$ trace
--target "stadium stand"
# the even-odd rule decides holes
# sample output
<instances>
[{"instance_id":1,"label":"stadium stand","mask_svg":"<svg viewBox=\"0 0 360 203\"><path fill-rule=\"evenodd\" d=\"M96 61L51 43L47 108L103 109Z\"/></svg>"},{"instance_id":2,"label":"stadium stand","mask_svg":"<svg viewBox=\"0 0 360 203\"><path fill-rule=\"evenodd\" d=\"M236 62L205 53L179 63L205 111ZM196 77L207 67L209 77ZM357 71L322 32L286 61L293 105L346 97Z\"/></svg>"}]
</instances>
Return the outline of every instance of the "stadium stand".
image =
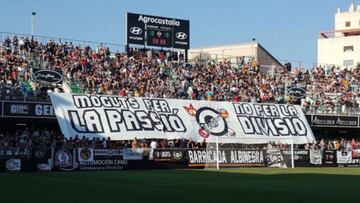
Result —
<instances>
[{"instance_id":1,"label":"stadium stand","mask_svg":"<svg viewBox=\"0 0 360 203\"><path fill-rule=\"evenodd\" d=\"M45 43L38 41L34 38L13 36L13 38L7 37L3 40L0 50L0 90L1 100L24 101L49 101L47 91L113 95L134 97L167 98L218 101L300 104L306 113L347 114L357 114L360 100L358 84L360 77L359 69L343 70L336 67L316 67L306 70L299 68L288 69L284 68L264 72L260 71L260 65L255 61L243 61L235 66L226 60L218 62L210 58L206 61L195 60L188 64L184 63L183 57L169 51L160 51L137 49L133 48L125 52L111 53L110 48L100 44L96 47L75 45L71 42L57 42L50 40ZM109 149L130 148L205 148L206 143L198 143L188 140L140 140L118 141L81 138L67 139L57 130L51 130L41 127L26 127L0 131L0 148L4 149L0 154L27 154L31 149L61 147L73 148L86 147ZM315 144L296 146L297 149L319 149L323 150L360 149L360 144L358 140L338 138L334 140L321 139ZM38 83L31 78L33 69L60 71L64 77L63 85L58 86L47 86ZM306 95L295 97L289 95L290 88L299 88L304 90ZM269 146L259 146L265 149Z\"/></svg>"},{"instance_id":2,"label":"stadium stand","mask_svg":"<svg viewBox=\"0 0 360 203\"><path fill-rule=\"evenodd\" d=\"M343 70L336 67L315 67L310 70L295 68L290 71L286 68L268 73L260 72L260 65L253 61L241 62L240 68L235 67L226 60L218 63L210 58L206 62L194 60L191 64L182 63L170 52L134 49L124 52L111 53L109 47L99 45L94 49L89 46L82 47L73 45L71 42L57 43L51 40L44 44L34 39L14 36L11 40L8 36L2 43L0 59L1 73L0 77L1 95L3 99L27 99L32 96L38 99L47 99L45 91L63 91L62 88L45 88L33 83L30 77L32 68L37 68L62 71L66 79L66 84L70 92L78 92L125 96L192 99L199 100L229 101L240 102L255 102L298 103L302 105L305 111L330 112L345 114L350 113L359 106L358 81L360 76L359 69ZM306 98L295 99L288 96L287 91L291 87L302 87L306 92Z\"/></svg>"}]
</instances>

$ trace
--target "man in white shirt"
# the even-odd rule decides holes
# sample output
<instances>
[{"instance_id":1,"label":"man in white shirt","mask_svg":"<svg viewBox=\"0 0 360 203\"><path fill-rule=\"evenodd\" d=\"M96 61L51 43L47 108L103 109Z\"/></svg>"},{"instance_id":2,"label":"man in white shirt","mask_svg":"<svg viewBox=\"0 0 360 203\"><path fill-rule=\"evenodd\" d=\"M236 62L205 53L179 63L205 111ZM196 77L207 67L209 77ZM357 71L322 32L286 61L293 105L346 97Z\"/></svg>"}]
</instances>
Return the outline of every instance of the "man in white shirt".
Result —
<instances>
[{"instance_id":1,"label":"man in white shirt","mask_svg":"<svg viewBox=\"0 0 360 203\"><path fill-rule=\"evenodd\" d=\"M150 148L152 149L156 149L157 147L157 142L154 140L152 140L150 144Z\"/></svg>"},{"instance_id":2,"label":"man in white shirt","mask_svg":"<svg viewBox=\"0 0 360 203\"><path fill-rule=\"evenodd\" d=\"M157 142L154 140L152 140L150 144L150 149L149 160L153 160L153 155L154 149L158 148L157 147Z\"/></svg>"}]
</instances>

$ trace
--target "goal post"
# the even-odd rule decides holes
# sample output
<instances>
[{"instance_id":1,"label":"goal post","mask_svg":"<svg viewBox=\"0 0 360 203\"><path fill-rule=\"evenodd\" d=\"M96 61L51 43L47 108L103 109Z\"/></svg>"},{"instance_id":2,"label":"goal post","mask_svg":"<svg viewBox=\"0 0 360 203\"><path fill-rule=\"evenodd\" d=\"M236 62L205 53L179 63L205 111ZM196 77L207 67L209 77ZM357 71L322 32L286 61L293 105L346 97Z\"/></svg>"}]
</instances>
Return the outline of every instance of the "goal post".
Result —
<instances>
[{"instance_id":1,"label":"goal post","mask_svg":"<svg viewBox=\"0 0 360 203\"><path fill-rule=\"evenodd\" d=\"M268 167L293 168L295 167L294 160L294 142L292 138L270 138L266 140L257 138L248 138L244 140L238 137L235 141L233 137L230 138L226 137L217 137L206 142L206 153L205 169L214 169L218 170L222 168L251 167Z\"/></svg>"},{"instance_id":2,"label":"goal post","mask_svg":"<svg viewBox=\"0 0 360 203\"><path fill-rule=\"evenodd\" d=\"M219 140L217 136L216 139L216 169L219 170Z\"/></svg>"}]
</instances>

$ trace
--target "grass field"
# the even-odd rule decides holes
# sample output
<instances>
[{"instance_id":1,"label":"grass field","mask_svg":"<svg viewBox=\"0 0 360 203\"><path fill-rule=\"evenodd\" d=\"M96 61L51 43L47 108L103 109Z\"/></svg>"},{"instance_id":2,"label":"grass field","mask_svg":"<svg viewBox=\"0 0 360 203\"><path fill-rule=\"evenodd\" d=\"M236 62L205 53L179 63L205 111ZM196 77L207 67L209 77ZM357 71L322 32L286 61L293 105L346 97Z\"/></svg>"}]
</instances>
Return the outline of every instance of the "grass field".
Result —
<instances>
[{"instance_id":1,"label":"grass field","mask_svg":"<svg viewBox=\"0 0 360 203\"><path fill-rule=\"evenodd\" d=\"M214 202L218 203L225 202L353 202L359 202L360 184L360 168L306 168L284 169L258 168L246 168L244 169L230 169L219 171L193 170L170 170L148 171L109 171L87 172L62 172L40 173L6 173L0 174L0 202L20 202L24 203L41 202L52 203L59 202L66 203L75 202L79 203L132 202L185 202L189 203L206 202Z\"/></svg>"}]
</instances>

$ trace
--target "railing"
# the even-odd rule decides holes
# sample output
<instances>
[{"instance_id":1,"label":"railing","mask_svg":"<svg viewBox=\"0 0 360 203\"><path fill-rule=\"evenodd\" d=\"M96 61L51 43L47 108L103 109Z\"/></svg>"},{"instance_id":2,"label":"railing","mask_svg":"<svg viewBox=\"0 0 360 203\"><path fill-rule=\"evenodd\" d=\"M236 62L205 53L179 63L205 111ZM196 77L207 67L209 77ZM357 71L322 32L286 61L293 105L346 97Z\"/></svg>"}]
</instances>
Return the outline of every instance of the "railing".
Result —
<instances>
[{"instance_id":1,"label":"railing","mask_svg":"<svg viewBox=\"0 0 360 203\"><path fill-rule=\"evenodd\" d=\"M9 37L12 40L14 36L17 36L19 40L22 37L30 39L28 40L34 39L43 44L45 44L50 41L50 40L55 42L56 43L62 44L66 42L69 43L71 42L74 46L79 46L83 48L86 46L90 46L91 48L95 48L98 46L104 46L109 47L110 50L114 52L124 52L125 50L125 45L121 44L114 43L100 42L93 41L81 40L67 38L57 37L53 37L38 35L33 35L17 33L9 32L0 32L0 38L1 42L3 42L5 38Z\"/></svg>"},{"instance_id":2,"label":"railing","mask_svg":"<svg viewBox=\"0 0 360 203\"><path fill-rule=\"evenodd\" d=\"M34 152L41 151L45 151L50 150L51 152L51 148L41 147L0 147L0 158L3 157L13 157L22 158L20 157L29 158Z\"/></svg>"},{"instance_id":3,"label":"railing","mask_svg":"<svg viewBox=\"0 0 360 203\"><path fill-rule=\"evenodd\" d=\"M16 101L33 102L50 102L50 100L49 96L42 96L32 95L28 95L20 94L22 95L14 94L16 95L8 94L4 94L2 93L3 91L1 87L0 88L0 101Z\"/></svg>"},{"instance_id":4,"label":"railing","mask_svg":"<svg viewBox=\"0 0 360 203\"><path fill-rule=\"evenodd\" d=\"M317 107L314 106L310 107L303 109L306 115L324 115L349 116L359 116L360 114L360 107L347 107L341 108L343 107L335 108L327 108L323 106Z\"/></svg>"}]
</instances>

